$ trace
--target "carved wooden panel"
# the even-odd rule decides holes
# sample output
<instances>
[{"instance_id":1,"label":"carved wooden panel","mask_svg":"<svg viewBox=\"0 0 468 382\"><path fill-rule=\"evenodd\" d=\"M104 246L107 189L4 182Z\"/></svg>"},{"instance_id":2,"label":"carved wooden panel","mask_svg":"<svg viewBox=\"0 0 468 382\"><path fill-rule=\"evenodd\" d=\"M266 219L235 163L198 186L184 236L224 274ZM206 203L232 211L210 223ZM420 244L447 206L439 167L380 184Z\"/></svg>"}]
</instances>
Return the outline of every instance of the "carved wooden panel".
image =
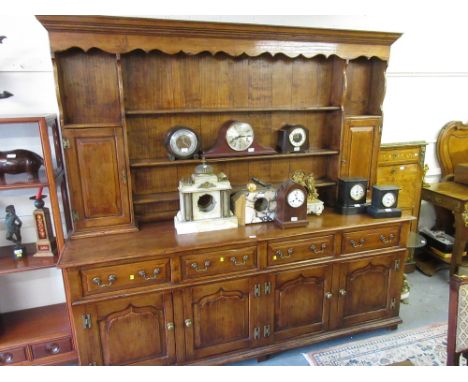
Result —
<instances>
[{"instance_id":1,"label":"carved wooden panel","mask_svg":"<svg viewBox=\"0 0 468 382\"><path fill-rule=\"evenodd\" d=\"M304 334L322 331L327 329L331 298L327 298L327 293L331 293L332 271L332 265L326 266L317 266L298 271L281 272L275 276L275 284L274 288L275 292L274 310L275 314L274 323L275 339L280 339L292 337Z\"/></svg>"},{"instance_id":2,"label":"carved wooden panel","mask_svg":"<svg viewBox=\"0 0 468 382\"><path fill-rule=\"evenodd\" d=\"M98 303L90 309L93 322L92 327L93 334L99 341L100 348L102 352L102 365L149 364L166 364L172 362L175 356L174 331L167 328L167 324L173 321L172 300L170 294L162 293ZM98 357L96 355L93 362L97 362Z\"/></svg>"},{"instance_id":3,"label":"carved wooden panel","mask_svg":"<svg viewBox=\"0 0 468 382\"><path fill-rule=\"evenodd\" d=\"M250 279L242 279L240 280L213 284L204 286L188 288L184 293L184 300L186 347L187 358L191 359L218 354L250 346L251 338L252 313L251 309L252 301Z\"/></svg>"},{"instance_id":4,"label":"carved wooden panel","mask_svg":"<svg viewBox=\"0 0 468 382\"><path fill-rule=\"evenodd\" d=\"M380 319L391 316L398 309L399 303L401 277L404 267L403 261L405 252L399 252L383 256L345 262L340 265L340 283L338 292L339 304L339 315L342 327L373 319Z\"/></svg>"}]
</instances>

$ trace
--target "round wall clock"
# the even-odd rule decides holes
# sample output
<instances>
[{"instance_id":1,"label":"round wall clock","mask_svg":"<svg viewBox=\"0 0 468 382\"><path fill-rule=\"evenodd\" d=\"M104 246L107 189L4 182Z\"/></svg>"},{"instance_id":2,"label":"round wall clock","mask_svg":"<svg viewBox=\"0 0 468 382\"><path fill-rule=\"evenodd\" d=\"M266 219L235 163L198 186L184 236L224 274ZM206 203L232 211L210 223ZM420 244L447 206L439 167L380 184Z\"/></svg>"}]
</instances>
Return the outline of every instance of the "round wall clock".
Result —
<instances>
[{"instance_id":1,"label":"round wall clock","mask_svg":"<svg viewBox=\"0 0 468 382\"><path fill-rule=\"evenodd\" d=\"M166 136L165 143L166 148L168 151L169 160L180 159L198 158L198 155L200 147L200 140L197 134L191 129L187 127L181 126L175 126L168 131Z\"/></svg>"}]
</instances>

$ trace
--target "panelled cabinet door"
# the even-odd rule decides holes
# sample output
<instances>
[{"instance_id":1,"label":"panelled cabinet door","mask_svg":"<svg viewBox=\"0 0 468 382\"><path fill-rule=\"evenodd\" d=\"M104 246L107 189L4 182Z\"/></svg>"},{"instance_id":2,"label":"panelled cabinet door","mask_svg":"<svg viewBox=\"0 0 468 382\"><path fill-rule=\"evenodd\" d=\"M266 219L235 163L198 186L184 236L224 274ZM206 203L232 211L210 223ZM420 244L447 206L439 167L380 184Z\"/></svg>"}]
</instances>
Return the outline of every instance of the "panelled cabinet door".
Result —
<instances>
[{"instance_id":1,"label":"panelled cabinet door","mask_svg":"<svg viewBox=\"0 0 468 382\"><path fill-rule=\"evenodd\" d=\"M327 330L331 299L332 265L326 265L298 270L281 272L274 276L274 336L275 340L279 340L307 334L315 333Z\"/></svg>"},{"instance_id":2,"label":"panelled cabinet door","mask_svg":"<svg viewBox=\"0 0 468 382\"><path fill-rule=\"evenodd\" d=\"M129 194L125 162L123 134L121 128L93 128L91 129L65 129L63 134L69 147L65 149L70 183L71 202L73 211L75 231L83 230L121 224L129 224L131 220Z\"/></svg>"},{"instance_id":3,"label":"panelled cabinet door","mask_svg":"<svg viewBox=\"0 0 468 382\"><path fill-rule=\"evenodd\" d=\"M405 249L388 255L381 255L358 260L344 262L339 265L339 288L336 293L338 300L338 321L335 326L346 327L368 321L393 317L399 311L402 277L404 267Z\"/></svg>"},{"instance_id":4,"label":"panelled cabinet door","mask_svg":"<svg viewBox=\"0 0 468 382\"><path fill-rule=\"evenodd\" d=\"M85 360L81 354L81 362L85 364L110 365L167 365L175 362L175 342L172 297L171 293L156 293L144 296L106 301L86 306L90 319L90 329L81 329L89 336L87 342L93 344L91 351L93 355L88 355Z\"/></svg>"},{"instance_id":5,"label":"panelled cabinet door","mask_svg":"<svg viewBox=\"0 0 468 382\"><path fill-rule=\"evenodd\" d=\"M251 347L254 341L254 328L256 317L256 303L253 291L255 287L253 279L243 279L187 288L183 293L184 305L184 316L186 351L186 357L188 361L220 354Z\"/></svg>"},{"instance_id":6,"label":"panelled cabinet door","mask_svg":"<svg viewBox=\"0 0 468 382\"><path fill-rule=\"evenodd\" d=\"M340 177L363 177L369 180L369 187L375 184L378 158L381 136L381 117L354 117L345 120L343 131L341 160Z\"/></svg>"}]
</instances>

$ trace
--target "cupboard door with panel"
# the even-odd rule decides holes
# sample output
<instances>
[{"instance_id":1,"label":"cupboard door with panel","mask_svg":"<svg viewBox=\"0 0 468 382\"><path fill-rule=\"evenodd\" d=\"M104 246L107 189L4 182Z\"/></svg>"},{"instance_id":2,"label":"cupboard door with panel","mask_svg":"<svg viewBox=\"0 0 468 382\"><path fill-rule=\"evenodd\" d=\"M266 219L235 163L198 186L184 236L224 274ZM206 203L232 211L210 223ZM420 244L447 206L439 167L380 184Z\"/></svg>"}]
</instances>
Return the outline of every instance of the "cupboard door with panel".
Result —
<instances>
[{"instance_id":1,"label":"cupboard door with panel","mask_svg":"<svg viewBox=\"0 0 468 382\"><path fill-rule=\"evenodd\" d=\"M63 134L68 146L65 151L68 167L68 174L70 182L70 189L73 211L75 234L91 229L115 225L131 224L130 196L127 181L127 173L122 129L118 128L92 128L90 129L66 129Z\"/></svg>"},{"instance_id":2,"label":"cupboard door with panel","mask_svg":"<svg viewBox=\"0 0 468 382\"><path fill-rule=\"evenodd\" d=\"M255 344L254 333L257 322L257 307L260 296L255 294L256 285L258 293L261 294L260 284L256 284L255 278L245 278L239 280L223 282L187 288L183 291L186 356L188 361L221 354L237 350L248 349Z\"/></svg>"},{"instance_id":3,"label":"cupboard door with panel","mask_svg":"<svg viewBox=\"0 0 468 382\"><path fill-rule=\"evenodd\" d=\"M399 304L401 289L402 273L404 268L405 250L401 250L387 255L380 255L367 258L343 262L339 266L339 284L335 295L339 299L337 321L333 326L346 327L369 321L388 318L396 316L399 310Z\"/></svg>"},{"instance_id":4,"label":"cupboard door with panel","mask_svg":"<svg viewBox=\"0 0 468 382\"><path fill-rule=\"evenodd\" d=\"M274 340L281 340L324 331L328 329L328 320L332 295L332 265L323 265L297 270L280 272L274 275Z\"/></svg>"},{"instance_id":5,"label":"cupboard door with panel","mask_svg":"<svg viewBox=\"0 0 468 382\"><path fill-rule=\"evenodd\" d=\"M353 117L345 119L343 130L340 177L362 177L369 180L369 189L376 181L376 174L379 148L381 137L381 117Z\"/></svg>"},{"instance_id":6,"label":"cupboard door with panel","mask_svg":"<svg viewBox=\"0 0 468 382\"><path fill-rule=\"evenodd\" d=\"M155 293L141 296L105 301L87 305L84 313L89 315L89 329L83 328L79 330L83 332L77 334L78 340L85 338L86 343L91 344L86 351L87 346L80 346L80 358L81 364L116 365L166 365L175 363L175 340L172 297L172 293Z\"/></svg>"}]
</instances>

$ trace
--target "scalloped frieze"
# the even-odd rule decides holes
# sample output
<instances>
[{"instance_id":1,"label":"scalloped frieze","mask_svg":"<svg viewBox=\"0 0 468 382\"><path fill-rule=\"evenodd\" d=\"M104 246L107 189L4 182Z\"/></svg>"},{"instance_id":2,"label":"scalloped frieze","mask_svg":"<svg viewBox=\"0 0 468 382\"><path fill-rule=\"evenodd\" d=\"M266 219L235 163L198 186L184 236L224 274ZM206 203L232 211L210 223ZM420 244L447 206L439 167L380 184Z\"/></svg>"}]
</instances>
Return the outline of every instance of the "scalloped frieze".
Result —
<instances>
[{"instance_id":1,"label":"scalloped frieze","mask_svg":"<svg viewBox=\"0 0 468 382\"><path fill-rule=\"evenodd\" d=\"M158 50L167 54L175 55L182 52L188 55L194 55L205 52L215 55L219 53L224 53L233 57L244 55L251 57L256 57L263 54L276 55L281 54L291 58L301 57L310 58L320 55L327 57L335 55L343 59L354 59L361 56L368 58L377 57L383 60L388 60L390 51L389 46L347 44L312 42L265 40L212 38L210 39L195 37L161 36L151 36L110 34L91 34L74 32L66 33L50 32L51 48L53 52L61 52L74 47L79 48L86 52L94 48L113 54L124 54L138 49L147 52Z\"/></svg>"}]
</instances>

